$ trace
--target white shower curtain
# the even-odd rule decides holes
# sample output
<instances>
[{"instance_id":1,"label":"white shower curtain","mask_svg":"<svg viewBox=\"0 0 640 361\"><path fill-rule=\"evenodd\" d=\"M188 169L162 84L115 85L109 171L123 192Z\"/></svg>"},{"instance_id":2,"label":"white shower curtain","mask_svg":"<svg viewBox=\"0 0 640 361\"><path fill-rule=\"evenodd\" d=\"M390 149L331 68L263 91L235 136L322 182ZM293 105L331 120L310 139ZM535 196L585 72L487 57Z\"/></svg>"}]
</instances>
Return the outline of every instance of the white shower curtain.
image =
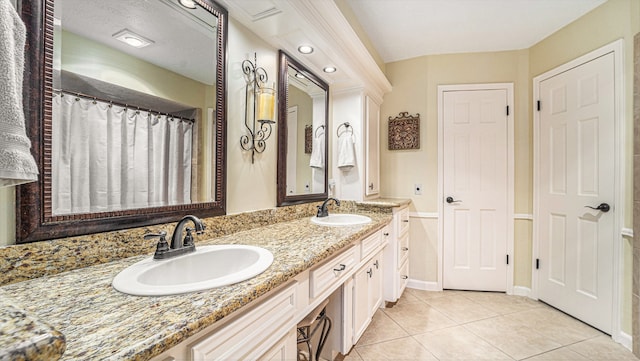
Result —
<instances>
[{"instance_id":1,"label":"white shower curtain","mask_svg":"<svg viewBox=\"0 0 640 361\"><path fill-rule=\"evenodd\" d=\"M190 203L192 138L193 124L188 121L173 120L170 116L160 115L141 110L137 110L67 94L63 96L55 94L53 105L52 156L52 215L93 212L99 212Z\"/></svg>"}]
</instances>

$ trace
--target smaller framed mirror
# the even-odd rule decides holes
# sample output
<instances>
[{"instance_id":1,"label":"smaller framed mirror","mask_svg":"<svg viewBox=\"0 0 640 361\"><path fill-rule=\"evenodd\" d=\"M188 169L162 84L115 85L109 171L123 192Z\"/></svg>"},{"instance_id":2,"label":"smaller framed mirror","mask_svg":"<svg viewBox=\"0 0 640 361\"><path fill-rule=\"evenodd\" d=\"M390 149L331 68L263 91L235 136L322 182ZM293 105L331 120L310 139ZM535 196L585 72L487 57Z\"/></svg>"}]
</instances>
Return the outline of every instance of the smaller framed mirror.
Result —
<instances>
[{"instance_id":1,"label":"smaller framed mirror","mask_svg":"<svg viewBox=\"0 0 640 361\"><path fill-rule=\"evenodd\" d=\"M278 120L277 205L281 206L311 202L327 198L328 192L328 118L329 88L328 84L306 68L299 62L281 50L279 56L279 85Z\"/></svg>"}]
</instances>

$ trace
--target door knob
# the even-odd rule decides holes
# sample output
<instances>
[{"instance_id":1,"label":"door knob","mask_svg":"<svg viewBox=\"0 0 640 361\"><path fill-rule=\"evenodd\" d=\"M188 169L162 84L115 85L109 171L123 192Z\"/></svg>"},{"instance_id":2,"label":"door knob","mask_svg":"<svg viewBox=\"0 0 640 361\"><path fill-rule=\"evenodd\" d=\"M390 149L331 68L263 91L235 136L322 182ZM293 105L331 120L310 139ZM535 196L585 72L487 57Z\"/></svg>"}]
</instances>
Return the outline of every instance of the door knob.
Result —
<instances>
[{"instance_id":1,"label":"door knob","mask_svg":"<svg viewBox=\"0 0 640 361\"><path fill-rule=\"evenodd\" d=\"M586 206L584 207L588 208L601 211L604 213L608 212L610 210L610 206L606 203L602 203L597 206L597 207Z\"/></svg>"},{"instance_id":2,"label":"door knob","mask_svg":"<svg viewBox=\"0 0 640 361\"><path fill-rule=\"evenodd\" d=\"M449 196L449 197L446 198L446 202L450 204L453 203L461 202L461 200L454 200L454 198Z\"/></svg>"}]
</instances>

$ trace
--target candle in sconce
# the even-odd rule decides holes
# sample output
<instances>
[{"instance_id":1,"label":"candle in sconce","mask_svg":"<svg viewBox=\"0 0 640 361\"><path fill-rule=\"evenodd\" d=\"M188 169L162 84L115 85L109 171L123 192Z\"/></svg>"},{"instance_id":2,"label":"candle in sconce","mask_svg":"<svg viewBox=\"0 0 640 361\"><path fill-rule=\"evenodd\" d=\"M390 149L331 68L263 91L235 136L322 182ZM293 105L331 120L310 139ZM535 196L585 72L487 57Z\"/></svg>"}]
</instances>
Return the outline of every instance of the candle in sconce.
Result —
<instances>
[{"instance_id":1,"label":"candle in sconce","mask_svg":"<svg viewBox=\"0 0 640 361\"><path fill-rule=\"evenodd\" d=\"M275 90L272 88L268 88L264 87L259 89L258 94L258 100L257 104L258 108L257 115L257 120L264 121L272 121L274 117L275 95Z\"/></svg>"}]
</instances>

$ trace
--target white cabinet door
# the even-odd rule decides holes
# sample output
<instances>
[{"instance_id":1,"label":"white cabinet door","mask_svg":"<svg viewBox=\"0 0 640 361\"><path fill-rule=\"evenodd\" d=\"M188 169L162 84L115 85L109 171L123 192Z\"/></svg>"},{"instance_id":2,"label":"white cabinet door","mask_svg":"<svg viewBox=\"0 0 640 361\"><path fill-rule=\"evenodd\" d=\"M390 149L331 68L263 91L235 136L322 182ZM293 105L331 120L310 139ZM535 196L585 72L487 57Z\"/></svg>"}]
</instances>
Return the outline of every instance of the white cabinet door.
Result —
<instances>
[{"instance_id":1,"label":"white cabinet door","mask_svg":"<svg viewBox=\"0 0 640 361\"><path fill-rule=\"evenodd\" d=\"M356 272L354 276L353 307L353 320L354 324L353 333L353 344L356 344L358 340L367 328L374 314L382 302L382 277L383 273L382 262L382 252L379 252Z\"/></svg>"},{"instance_id":2,"label":"white cabinet door","mask_svg":"<svg viewBox=\"0 0 640 361\"><path fill-rule=\"evenodd\" d=\"M382 253L380 253L375 256L371 262L371 271L369 282L369 314L372 318L376 311L380 306L382 302L382 278L383 274L382 259Z\"/></svg>"},{"instance_id":3,"label":"white cabinet door","mask_svg":"<svg viewBox=\"0 0 640 361\"><path fill-rule=\"evenodd\" d=\"M368 196L378 194L380 189L380 155L379 125L380 113L380 106L367 96L365 103L365 115L366 137L366 146L365 159L366 157L365 195Z\"/></svg>"},{"instance_id":4,"label":"white cabinet door","mask_svg":"<svg viewBox=\"0 0 640 361\"><path fill-rule=\"evenodd\" d=\"M353 344L356 344L358 340L364 332L369 323L369 316L370 312L369 303L369 275L372 271L370 264L366 264L358 270L354 275L353 292Z\"/></svg>"}]
</instances>

